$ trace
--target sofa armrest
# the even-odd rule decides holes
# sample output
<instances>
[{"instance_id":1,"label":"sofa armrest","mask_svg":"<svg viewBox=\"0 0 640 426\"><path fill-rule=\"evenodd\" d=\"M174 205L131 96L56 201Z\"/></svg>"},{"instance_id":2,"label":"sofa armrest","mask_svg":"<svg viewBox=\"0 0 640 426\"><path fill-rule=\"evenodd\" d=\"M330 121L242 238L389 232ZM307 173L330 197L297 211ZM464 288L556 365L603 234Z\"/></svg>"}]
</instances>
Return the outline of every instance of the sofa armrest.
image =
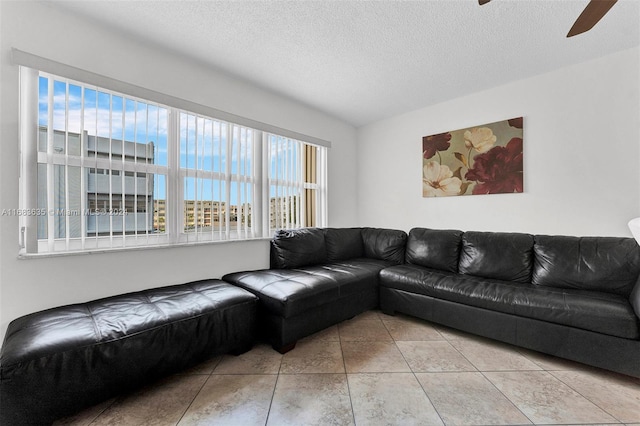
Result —
<instances>
[{"instance_id":1,"label":"sofa armrest","mask_svg":"<svg viewBox=\"0 0 640 426\"><path fill-rule=\"evenodd\" d=\"M275 233L270 245L270 268L275 269L288 269L320 264L326 263L327 257L324 234L324 230L320 228L301 228L290 230L280 230Z\"/></svg>"},{"instance_id":2,"label":"sofa armrest","mask_svg":"<svg viewBox=\"0 0 640 426\"><path fill-rule=\"evenodd\" d=\"M640 319L640 275L635 285L630 294L629 300L635 312L637 317Z\"/></svg>"}]
</instances>

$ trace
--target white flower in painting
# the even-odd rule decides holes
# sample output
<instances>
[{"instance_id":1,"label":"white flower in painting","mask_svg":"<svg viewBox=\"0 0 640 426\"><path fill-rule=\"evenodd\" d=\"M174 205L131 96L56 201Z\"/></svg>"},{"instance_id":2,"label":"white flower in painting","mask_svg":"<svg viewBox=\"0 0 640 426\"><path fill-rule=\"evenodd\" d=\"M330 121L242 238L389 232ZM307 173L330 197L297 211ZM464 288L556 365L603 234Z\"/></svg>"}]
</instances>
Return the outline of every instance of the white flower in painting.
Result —
<instances>
[{"instance_id":1,"label":"white flower in painting","mask_svg":"<svg viewBox=\"0 0 640 426\"><path fill-rule=\"evenodd\" d=\"M482 153L489 151L493 146L497 139L490 128L484 127L470 129L464 132L465 146L468 148L474 148L477 152Z\"/></svg>"},{"instance_id":2,"label":"white flower in painting","mask_svg":"<svg viewBox=\"0 0 640 426\"><path fill-rule=\"evenodd\" d=\"M461 180L457 177L453 177L453 173L447 165L441 165L435 161L428 161L423 168L423 196L427 197L448 196L458 195L461 189Z\"/></svg>"}]
</instances>

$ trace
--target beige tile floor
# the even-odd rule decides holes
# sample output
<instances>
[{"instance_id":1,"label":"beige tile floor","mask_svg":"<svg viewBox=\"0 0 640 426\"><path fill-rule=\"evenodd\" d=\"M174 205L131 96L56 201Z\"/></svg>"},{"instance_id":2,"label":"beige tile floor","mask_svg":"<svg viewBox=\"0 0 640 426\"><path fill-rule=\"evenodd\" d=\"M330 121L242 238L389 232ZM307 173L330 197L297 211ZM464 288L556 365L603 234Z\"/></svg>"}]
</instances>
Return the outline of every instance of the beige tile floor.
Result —
<instances>
[{"instance_id":1,"label":"beige tile floor","mask_svg":"<svg viewBox=\"0 0 640 426\"><path fill-rule=\"evenodd\" d=\"M488 340L405 316L388 316L376 311L370 311L300 341L292 352L282 355L265 345L258 345L244 355L217 357L181 374L167 378L136 392L118 397L57 422L57 425L400 425L634 424L640 426L640 380L611 373Z\"/></svg>"}]
</instances>

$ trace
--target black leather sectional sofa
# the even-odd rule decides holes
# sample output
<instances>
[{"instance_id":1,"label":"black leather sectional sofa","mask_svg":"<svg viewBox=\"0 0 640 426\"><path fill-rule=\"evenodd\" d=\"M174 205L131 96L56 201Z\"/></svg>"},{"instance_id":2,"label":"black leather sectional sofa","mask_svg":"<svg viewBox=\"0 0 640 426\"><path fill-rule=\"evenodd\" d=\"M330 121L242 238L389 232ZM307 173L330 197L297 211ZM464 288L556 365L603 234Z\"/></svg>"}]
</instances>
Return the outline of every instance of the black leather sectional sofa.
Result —
<instances>
[{"instance_id":1,"label":"black leather sectional sofa","mask_svg":"<svg viewBox=\"0 0 640 426\"><path fill-rule=\"evenodd\" d=\"M378 306L387 314L400 312L476 334L640 378L640 248L633 238L548 236L517 233L469 232L415 228L409 232L372 228L309 228L278 232L271 242L271 268L227 274L220 280L210 280L128 294L81 304L56 308L19 318L10 323L0 355L0 424L42 424L150 380L174 372L219 353L240 353L250 348L256 338L266 339L281 353L292 349L298 339Z\"/></svg>"},{"instance_id":2,"label":"black leather sectional sofa","mask_svg":"<svg viewBox=\"0 0 640 426\"><path fill-rule=\"evenodd\" d=\"M633 376L640 377L640 249L633 238L548 236L511 233L467 232L443 230L413 229L408 236L405 264L386 268L380 274L380 305L384 313L400 312L497 340Z\"/></svg>"}]
</instances>

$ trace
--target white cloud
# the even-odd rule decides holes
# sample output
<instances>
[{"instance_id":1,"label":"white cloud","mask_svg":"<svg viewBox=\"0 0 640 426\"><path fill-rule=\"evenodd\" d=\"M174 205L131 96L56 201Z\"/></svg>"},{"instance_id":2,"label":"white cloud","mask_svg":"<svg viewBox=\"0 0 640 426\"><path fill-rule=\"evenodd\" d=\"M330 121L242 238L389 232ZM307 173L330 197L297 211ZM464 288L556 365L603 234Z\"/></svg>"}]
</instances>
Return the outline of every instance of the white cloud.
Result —
<instances>
[{"instance_id":1,"label":"white cloud","mask_svg":"<svg viewBox=\"0 0 640 426\"><path fill-rule=\"evenodd\" d=\"M79 105L75 108L71 108L66 112L63 103L59 108L56 104L53 111L53 128L57 130L64 130L65 126L71 132L80 132L81 128L91 135L96 135L102 137L111 137L115 139L122 139L124 130L124 139L133 141L137 134L137 142L157 141L161 139L166 140L167 133L166 122L166 114L162 117L155 116L147 121L145 117L136 116L136 111L111 111L105 108L93 108L82 110Z\"/></svg>"}]
</instances>

